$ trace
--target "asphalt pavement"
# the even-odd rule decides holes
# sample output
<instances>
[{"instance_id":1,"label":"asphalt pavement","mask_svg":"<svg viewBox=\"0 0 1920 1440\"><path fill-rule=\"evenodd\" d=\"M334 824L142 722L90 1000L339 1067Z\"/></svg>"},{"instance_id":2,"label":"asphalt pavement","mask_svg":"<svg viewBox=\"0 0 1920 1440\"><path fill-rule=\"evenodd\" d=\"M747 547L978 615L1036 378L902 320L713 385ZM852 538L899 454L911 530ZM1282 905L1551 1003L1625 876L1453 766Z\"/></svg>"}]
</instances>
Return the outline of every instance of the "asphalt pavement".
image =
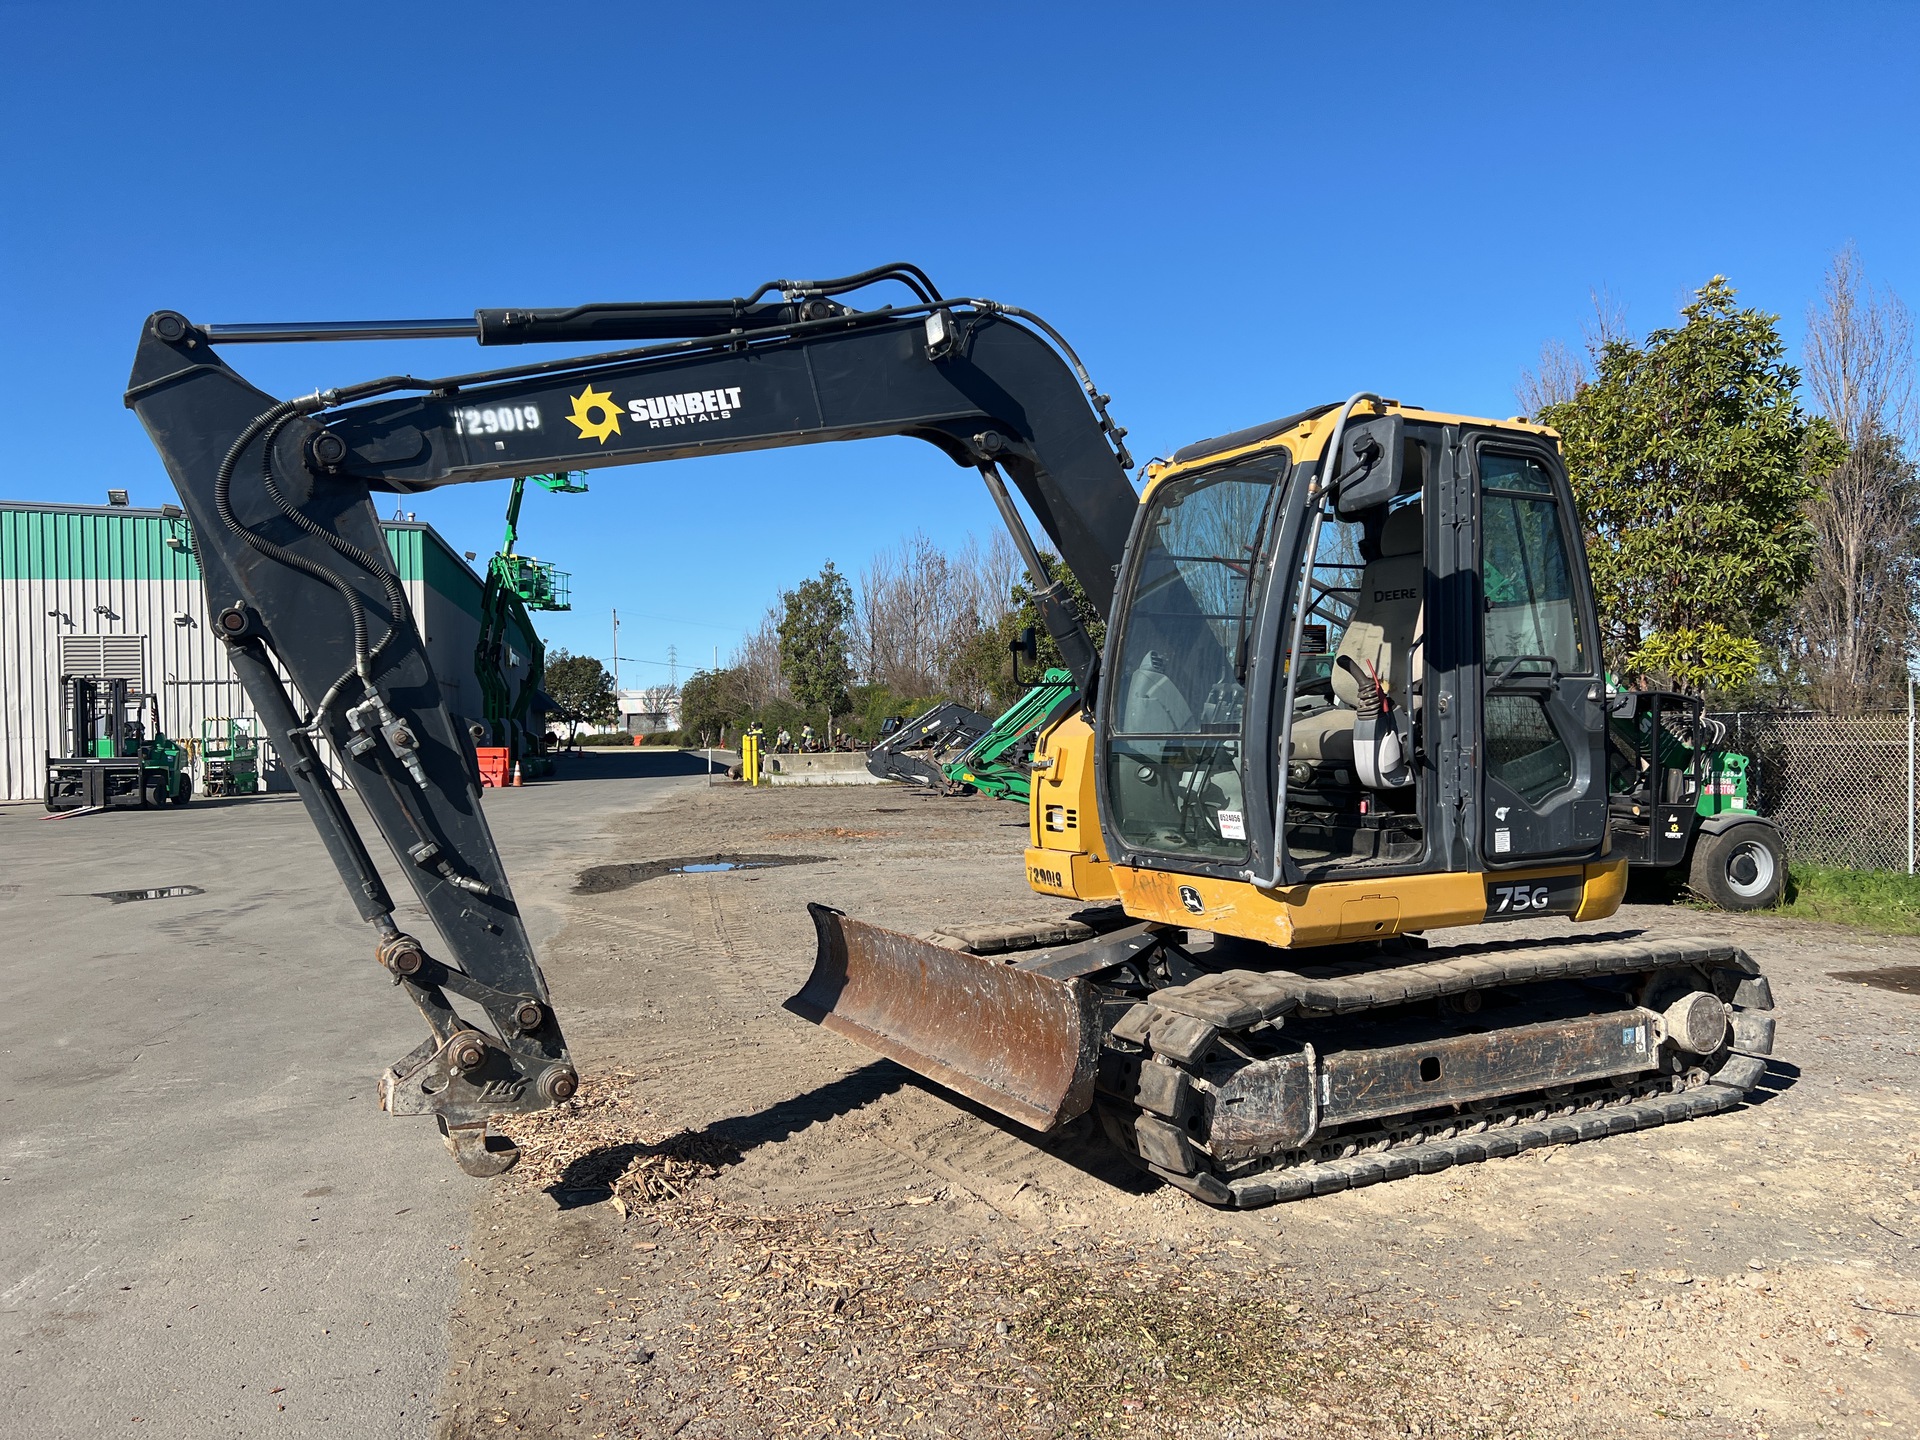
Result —
<instances>
[{"instance_id":1,"label":"asphalt pavement","mask_svg":"<svg viewBox=\"0 0 1920 1440\"><path fill-rule=\"evenodd\" d=\"M357 919L296 797L197 800L184 810L128 811L48 820L38 804L0 806L0 1180L0 1430L11 1436L426 1436L447 1364L447 1326L478 1186L455 1168L428 1121L392 1119L377 1111L377 1074L423 1037L421 1022L372 961L372 931ZM595 845L605 820L701 782L694 759L663 752L623 751L563 758L561 780L487 795L485 803L536 945L559 925L561 899L581 864L606 858ZM177 886L202 892L114 902L105 893ZM423 911L402 907L400 923L430 938ZM386 865L392 894L412 900L396 866Z\"/></svg>"}]
</instances>

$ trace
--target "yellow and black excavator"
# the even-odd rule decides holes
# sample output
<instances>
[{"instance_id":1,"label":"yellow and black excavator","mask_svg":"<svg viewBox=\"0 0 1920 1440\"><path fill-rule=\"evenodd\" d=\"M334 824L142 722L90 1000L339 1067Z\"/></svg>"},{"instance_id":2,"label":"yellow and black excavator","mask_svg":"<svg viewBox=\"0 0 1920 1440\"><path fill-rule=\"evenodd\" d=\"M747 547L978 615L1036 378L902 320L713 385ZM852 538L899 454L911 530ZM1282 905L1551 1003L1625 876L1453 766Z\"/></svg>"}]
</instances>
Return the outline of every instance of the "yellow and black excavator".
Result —
<instances>
[{"instance_id":1,"label":"yellow and black excavator","mask_svg":"<svg viewBox=\"0 0 1920 1440\"><path fill-rule=\"evenodd\" d=\"M385 1109L434 1116L463 1169L493 1174L515 1158L488 1118L564 1102L579 1082L480 807L472 739L447 714L377 528L371 493L892 433L919 437L981 474L1035 580L1049 574L1007 480L1109 626L1098 654L1059 583L1036 598L1082 697L1039 736L1033 761L1027 877L1034 891L1082 902L1068 921L908 937L815 905L818 959L789 1008L1029 1127L1046 1131L1089 1113L1135 1162L1210 1204L1256 1206L1730 1109L1762 1077L1773 1034L1769 985L1749 956L1723 942L1567 934L1442 947L1434 932L1491 921L1612 916L1626 885L1609 826L1609 725L1641 698L1608 690L1577 517L1552 431L1418 408L1366 393L1192 446L1146 466L1139 495L1122 431L1064 338L1033 314L989 300L945 298L918 268L898 264L831 281L777 281L742 299L479 311L470 319L202 326L164 310L145 323L128 393L191 513L215 623L393 977L422 1011L431 1036L382 1078ZM283 401L251 388L216 352L246 342L448 338L614 347L454 377L393 376ZM393 905L320 760L335 751L434 921L444 959L394 925ZM847 299L885 282L906 288L903 303L861 309Z\"/></svg>"}]
</instances>

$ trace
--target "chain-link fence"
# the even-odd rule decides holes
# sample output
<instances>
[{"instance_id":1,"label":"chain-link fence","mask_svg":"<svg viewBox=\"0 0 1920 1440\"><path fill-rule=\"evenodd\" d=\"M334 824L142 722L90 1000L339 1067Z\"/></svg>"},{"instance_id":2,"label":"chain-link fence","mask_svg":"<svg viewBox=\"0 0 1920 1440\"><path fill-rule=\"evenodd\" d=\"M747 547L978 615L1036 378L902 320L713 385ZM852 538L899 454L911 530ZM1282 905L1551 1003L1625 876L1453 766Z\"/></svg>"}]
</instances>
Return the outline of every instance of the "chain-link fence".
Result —
<instances>
[{"instance_id":1,"label":"chain-link fence","mask_svg":"<svg viewBox=\"0 0 1920 1440\"><path fill-rule=\"evenodd\" d=\"M1761 813L1771 815L1784 833L1791 858L1861 869L1908 871L1911 865L1915 784L1913 716L1904 709L1848 717L1798 712L1740 712L1715 715L1728 727L1727 746L1750 756L1750 798Z\"/></svg>"}]
</instances>

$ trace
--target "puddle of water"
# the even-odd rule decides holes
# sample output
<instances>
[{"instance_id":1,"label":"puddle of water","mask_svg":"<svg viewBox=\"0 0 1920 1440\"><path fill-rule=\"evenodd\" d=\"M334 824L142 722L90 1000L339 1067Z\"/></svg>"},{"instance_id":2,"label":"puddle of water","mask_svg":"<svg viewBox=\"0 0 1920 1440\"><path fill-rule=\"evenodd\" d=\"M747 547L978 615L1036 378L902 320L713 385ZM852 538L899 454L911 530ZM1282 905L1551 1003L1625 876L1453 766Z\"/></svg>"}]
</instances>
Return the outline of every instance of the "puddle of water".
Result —
<instances>
[{"instance_id":1,"label":"puddle of water","mask_svg":"<svg viewBox=\"0 0 1920 1440\"><path fill-rule=\"evenodd\" d=\"M1892 966L1873 970L1830 972L1830 978L1848 981L1905 994L1920 995L1920 966Z\"/></svg>"},{"instance_id":2,"label":"puddle of water","mask_svg":"<svg viewBox=\"0 0 1920 1440\"><path fill-rule=\"evenodd\" d=\"M205 893L202 887L190 885L174 885L162 887L102 892L91 892L95 898L104 898L115 904L146 900L196 895Z\"/></svg>"},{"instance_id":3,"label":"puddle of water","mask_svg":"<svg viewBox=\"0 0 1920 1440\"><path fill-rule=\"evenodd\" d=\"M645 862L609 864L591 867L581 872L574 888L575 894L601 894L624 889L639 883L668 875L712 874L822 863L827 857L766 854L736 855L687 856Z\"/></svg>"}]
</instances>

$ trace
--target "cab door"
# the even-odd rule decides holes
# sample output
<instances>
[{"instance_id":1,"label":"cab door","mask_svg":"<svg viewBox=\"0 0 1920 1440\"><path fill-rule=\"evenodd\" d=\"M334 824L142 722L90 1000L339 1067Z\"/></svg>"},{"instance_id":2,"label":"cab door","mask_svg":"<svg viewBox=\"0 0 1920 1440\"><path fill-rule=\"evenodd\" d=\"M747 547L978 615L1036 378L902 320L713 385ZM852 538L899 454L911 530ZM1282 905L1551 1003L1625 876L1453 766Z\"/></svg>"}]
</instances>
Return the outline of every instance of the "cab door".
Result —
<instances>
[{"instance_id":1,"label":"cab door","mask_svg":"<svg viewBox=\"0 0 1920 1440\"><path fill-rule=\"evenodd\" d=\"M1481 738L1481 858L1492 869L1555 859L1598 858L1607 840L1606 709L1592 593L1570 492L1556 455L1522 437L1483 435L1470 439L1479 542Z\"/></svg>"}]
</instances>

